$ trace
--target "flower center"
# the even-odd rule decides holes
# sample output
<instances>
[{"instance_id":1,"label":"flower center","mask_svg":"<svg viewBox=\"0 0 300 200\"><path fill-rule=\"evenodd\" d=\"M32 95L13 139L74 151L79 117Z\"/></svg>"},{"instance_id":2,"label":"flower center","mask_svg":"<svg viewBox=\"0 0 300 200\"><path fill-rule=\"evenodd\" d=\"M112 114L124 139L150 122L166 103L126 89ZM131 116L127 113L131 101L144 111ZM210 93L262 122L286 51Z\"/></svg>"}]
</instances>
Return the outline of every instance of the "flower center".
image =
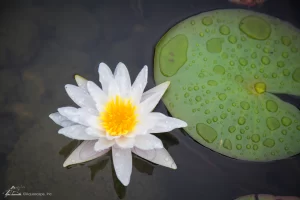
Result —
<instances>
[{"instance_id":1,"label":"flower center","mask_svg":"<svg viewBox=\"0 0 300 200\"><path fill-rule=\"evenodd\" d=\"M134 129L138 121L137 118L136 110L136 106L134 106L130 100L122 99L121 97L117 96L116 97L108 102L105 106L104 112L100 113L100 118L102 125L102 126L109 135L114 136L126 135Z\"/></svg>"}]
</instances>

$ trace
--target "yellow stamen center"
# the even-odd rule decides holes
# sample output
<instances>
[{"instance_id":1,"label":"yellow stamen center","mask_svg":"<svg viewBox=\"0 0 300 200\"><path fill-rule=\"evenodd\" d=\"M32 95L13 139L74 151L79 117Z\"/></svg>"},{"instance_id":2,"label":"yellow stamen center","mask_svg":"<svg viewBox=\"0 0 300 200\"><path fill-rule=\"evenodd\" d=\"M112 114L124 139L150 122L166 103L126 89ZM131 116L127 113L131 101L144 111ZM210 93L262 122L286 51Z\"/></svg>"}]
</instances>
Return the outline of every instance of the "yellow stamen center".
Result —
<instances>
[{"instance_id":1,"label":"yellow stamen center","mask_svg":"<svg viewBox=\"0 0 300 200\"><path fill-rule=\"evenodd\" d=\"M100 115L100 120L102 124L101 124L105 131L109 133L109 135L114 136L126 135L134 129L138 121L137 118L136 110L136 106L134 106L130 100L122 99L121 97L117 96L115 98L111 100L105 105L105 109L104 110Z\"/></svg>"}]
</instances>

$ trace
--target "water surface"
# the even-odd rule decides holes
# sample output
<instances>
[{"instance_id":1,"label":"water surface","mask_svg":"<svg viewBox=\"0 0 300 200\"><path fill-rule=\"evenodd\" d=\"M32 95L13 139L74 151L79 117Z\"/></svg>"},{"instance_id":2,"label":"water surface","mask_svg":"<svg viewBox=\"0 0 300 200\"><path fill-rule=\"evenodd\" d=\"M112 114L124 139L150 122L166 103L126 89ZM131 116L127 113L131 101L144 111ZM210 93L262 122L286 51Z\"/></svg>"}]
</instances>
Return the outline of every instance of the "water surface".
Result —
<instances>
[{"instance_id":1,"label":"water surface","mask_svg":"<svg viewBox=\"0 0 300 200\"><path fill-rule=\"evenodd\" d=\"M105 62L114 69L117 63L123 61L134 78L144 65L148 65L150 75L147 89L154 86L153 73L153 55L154 47L162 35L176 23L194 14L215 9L232 8L247 8L231 4L224 0L159 0L143 0L85 1L81 0L69 1L39 1L35 0L1 2L0 33L0 92L1 142L0 149L1 175L0 188L3 192L13 186L25 186L21 191L52 193L44 199L96 199L107 200L123 198L132 200L149 199L163 200L170 199L174 200L181 199L230 200L240 196L255 193L264 193L278 195L291 195L300 196L300 156L284 160L266 163L255 163L236 160L223 156L204 147L192 140L187 134L180 130L159 135L178 166L177 171L152 164L137 157L133 159L134 165L130 185L126 188L119 183L114 175L110 154L90 162L67 169L61 165L69 154L79 143L56 133L59 128L48 118L49 114L64 106L74 106L64 90L64 84L75 84L73 74L79 74L96 82L98 80L97 67L100 62ZM269 0L265 5L253 9L290 22L299 27L300 23L296 1ZM299 99L283 95L283 98L299 107ZM156 110L168 114L165 106L160 102ZM39 197L23 197L19 199L34 199Z\"/></svg>"}]
</instances>

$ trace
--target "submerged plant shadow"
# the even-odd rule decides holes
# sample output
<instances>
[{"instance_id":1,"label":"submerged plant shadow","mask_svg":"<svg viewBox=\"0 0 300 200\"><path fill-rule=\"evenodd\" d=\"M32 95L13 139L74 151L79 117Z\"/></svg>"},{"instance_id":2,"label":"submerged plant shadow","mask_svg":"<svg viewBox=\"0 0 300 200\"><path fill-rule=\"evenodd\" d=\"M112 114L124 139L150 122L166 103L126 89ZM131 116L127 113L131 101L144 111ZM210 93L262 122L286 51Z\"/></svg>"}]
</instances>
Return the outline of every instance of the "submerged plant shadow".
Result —
<instances>
[{"instance_id":1,"label":"submerged plant shadow","mask_svg":"<svg viewBox=\"0 0 300 200\"><path fill-rule=\"evenodd\" d=\"M109 161L111 161L112 177L114 184L114 188L116 193L121 200L126 196L126 191L127 187L122 184L117 177L113 166L111 150L109 152L101 157L94 159L94 160L69 166L67 169L70 169L74 167L87 166L90 170L90 175L91 181L94 181L96 174L105 168ZM148 175L152 175L155 167L157 164L152 163L134 154L133 154L132 158L133 166L140 172ZM165 149L167 149L171 147L179 144L178 139L169 133L160 133L154 135L160 138L164 145ZM73 140L71 142L61 148L58 154L62 156L66 159L83 141Z\"/></svg>"}]
</instances>

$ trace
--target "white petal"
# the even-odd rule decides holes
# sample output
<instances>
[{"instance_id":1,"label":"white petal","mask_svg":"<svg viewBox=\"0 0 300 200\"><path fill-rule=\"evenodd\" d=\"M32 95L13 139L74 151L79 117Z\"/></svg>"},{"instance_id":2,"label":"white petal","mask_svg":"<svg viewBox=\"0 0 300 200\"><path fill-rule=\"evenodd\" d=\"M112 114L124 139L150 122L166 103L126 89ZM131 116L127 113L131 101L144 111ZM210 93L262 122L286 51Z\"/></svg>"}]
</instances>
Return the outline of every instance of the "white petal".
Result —
<instances>
[{"instance_id":1,"label":"white petal","mask_svg":"<svg viewBox=\"0 0 300 200\"><path fill-rule=\"evenodd\" d=\"M58 108L58 112L65 117L74 122L77 123L81 124L85 126L94 126L94 123L91 124L89 120L97 117L90 114L86 109L82 108L77 108L79 109L72 107L61 107L63 108Z\"/></svg>"},{"instance_id":2,"label":"white petal","mask_svg":"<svg viewBox=\"0 0 300 200\"><path fill-rule=\"evenodd\" d=\"M75 118L76 116L77 118L78 113L78 109L74 107L60 107L62 108L58 108L58 112L63 116L68 119L74 122L78 123L79 119ZM82 125L87 125L85 124L84 124Z\"/></svg>"},{"instance_id":3,"label":"white petal","mask_svg":"<svg viewBox=\"0 0 300 200\"><path fill-rule=\"evenodd\" d=\"M139 114L145 115L146 114L150 113L156 106L160 100L162 95L158 93L155 93L149 97L145 100L139 105L139 111L138 109Z\"/></svg>"},{"instance_id":4,"label":"white petal","mask_svg":"<svg viewBox=\"0 0 300 200\"><path fill-rule=\"evenodd\" d=\"M157 164L174 169L177 169L177 167L174 161L166 149L162 148L160 149L146 150L142 150L137 148L133 148L132 151L134 153L139 156L156 164Z\"/></svg>"},{"instance_id":5,"label":"white petal","mask_svg":"<svg viewBox=\"0 0 300 200\"><path fill-rule=\"evenodd\" d=\"M107 131L106 134L106 139L111 140L120 138L122 136L111 136Z\"/></svg>"},{"instance_id":6,"label":"white petal","mask_svg":"<svg viewBox=\"0 0 300 200\"><path fill-rule=\"evenodd\" d=\"M160 84L153 88L149 90L144 93L143 94L141 99L141 103L142 102L151 96L156 93L160 93L164 94L168 87L169 87L170 83L171 82L167 81L165 82Z\"/></svg>"},{"instance_id":7,"label":"white petal","mask_svg":"<svg viewBox=\"0 0 300 200\"><path fill-rule=\"evenodd\" d=\"M93 128L91 127L87 127L89 128L85 129L85 131L88 135L96 137L106 137L106 135L104 131L99 131L101 130Z\"/></svg>"},{"instance_id":8,"label":"white petal","mask_svg":"<svg viewBox=\"0 0 300 200\"><path fill-rule=\"evenodd\" d=\"M145 65L138 75L132 86L131 91L131 97L133 101L135 104L139 104L141 99L142 95L147 83L148 73L148 67L146 66Z\"/></svg>"},{"instance_id":9,"label":"white petal","mask_svg":"<svg viewBox=\"0 0 300 200\"><path fill-rule=\"evenodd\" d=\"M148 130L148 133L162 133L171 131L177 128L187 127L187 123L179 119L175 118L169 117L161 113L155 112L151 112L153 113L149 113L148 117L152 122L152 120L156 122L155 123L154 127Z\"/></svg>"},{"instance_id":10,"label":"white petal","mask_svg":"<svg viewBox=\"0 0 300 200\"><path fill-rule=\"evenodd\" d=\"M53 113L48 116L57 124L63 127L72 126L70 125L75 125L76 123L71 121L67 118L61 115L60 113L56 112L57 113Z\"/></svg>"},{"instance_id":11,"label":"white petal","mask_svg":"<svg viewBox=\"0 0 300 200\"><path fill-rule=\"evenodd\" d=\"M128 133L128 134L125 135L125 137L130 137L128 138L136 137L138 135L142 135L147 133L148 131L148 129L142 125L137 125L133 131Z\"/></svg>"},{"instance_id":12,"label":"white petal","mask_svg":"<svg viewBox=\"0 0 300 200\"><path fill-rule=\"evenodd\" d=\"M65 161L63 165L63 167L64 167L75 164L86 162L94 159L103 155L109 151L111 149L107 149L99 152L94 151L94 147L97 140L93 140L89 141L83 141L70 155Z\"/></svg>"},{"instance_id":13,"label":"white petal","mask_svg":"<svg viewBox=\"0 0 300 200\"><path fill-rule=\"evenodd\" d=\"M87 87L89 92L95 103L98 110L98 111L102 111L103 106L107 101L107 96L94 82L90 81L87 82Z\"/></svg>"},{"instance_id":14,"label":"white petal","mask_svg":"<svg viewBox=\"0 0 300 200\"><path fill-rule=\"evenodd\" d=\"M75 75L75 80L78 86L86 91L87 91L87 80L84 78L78 75Z\"/></svg>"},{"instance_id":15,"label":"white petal","mask_svg":"<svg viewBox=\"0 0 300 200\"><path fill-rule=\"evenodd\" d=\"M98 108L97 109L89 108L84 108L86 112L87 111L89 114L97 116L99 115L99 111L97 110Z\"/></svg>"},{"instance_id":16,"label":"white petal","mask_svg":"<svg viewBox=\"0 0 300 200\"><path fill-rule=\"evenodd\" d=\"M110 148L111 146L115 144L115 141L113 140L108 140L105 138L99 138L99 139L96 143L94 147L94 150L97 151L102 151L102 150Z\"/></svg>"},{"instance_id":17,"label":"white petal","mask_svg":"<svg viewBox=\"0 0 300 200\"><path fill-rule=\"evenodd\" d=\"M114 145L112 148L112 154L114 167L116 174L117 177L124 186L126 186L129 184L132 171L132 158L131 149L124 149L116 148Z\"/></svg>"},{"instance_id":18,"label":"white petal","mask_svg":"<svg viewBox=\"0 0 300 200\"><path fill-rule=\"evenodd\" d=\"M75 125L76 125L78 124L69 120L65 121L63 121L61 125L63 127L67 127Z\"/></svg>"},{"instance_id":19,"label":"white petal","mask_svg":"<svg viewBox=\"0 0 300 200\"><path fill-rule=\"evenodd\" d=\"M140 121L136 126L134 130L126 135L125 137L134 137L138 135L143 135L147 133L149 129L153 128L155 125L156 121L154 120L152 120L146 116L146 117L141 118L139 121Z\"/></svg>"},{"instance_id":20,"label":"white petal","mask_svg":"<svg viewBox=\"0 0 300 200\"><path fill-rule=\"evenodd\" d=\"M65 88L69 96L78 106L86 108L91 108L96 109L95 104L95 103L90 95L86 91L79 87L72 85L69 84L65 86Z\"/></svg>"},{"instance_id":21,"label":"white petal","mask_svg":"<svg viewBox=\"0 0 300 200\"><path fill-rule=\"evenodd\" d=\"M103 127L102 127L100 122L99 117L91 115L90 114L86 120L89 125L90 126L101 131L104 131Z\"/></svg>"},{"instance_id":22,"label":"white petal","mask_svg":"<svg viewBox=\"0 0 300 200\"><path fill-rule=\"evenodd\" d=\"M64 136L68 137L72 139L81 140L93 140L98 139L97 137L88 135L85 131L86 127L82 125L74 125L72 126L66 127L59 130L58 133L61 134L66 135Z\"/></svg>"},{"instance_id":23,"label":"white petal","mask_svg":"<svg viewBox=\"0 0 300 200\"><path fill-rule=\"evenodd\" d=\"M150 134L146 134L144 135L139 135L135 137L135 141L134 146L138 148L143 150L147 150L163 148L163 145L161 140L155 136Z\"/></svg>"},{"instance_id":24,"label":"white petal","mask_svg":"<svg viewBox=\"0 0 300 200\"><path fill-rule=\"evenodd\" d=\"M133 148L135 141L135 139L133 138L126 137L122 136L122 137L115 139L116 140L116 144L121 148Z\"/></svg>"},{"instance_id":25,"label":"white petal","mask_svg":"<svg viewBox=\"0 0 300 200\"><path fill-rule=\"evenodd\" d=\"M102 86L102 90L107 94L108 94L108 88L110 83L112 79L114 79L111 69L104 63L100 63L99 66L98 70L99 74L99 80Z\"/></svg>"},{"instance_id":26,"label":"white petal","mask_svg":"<svg viewBox=\"0 0 300 200\"><path fill-rule=\"evenodd\" d=\"M118 86L120 90L120 93L122 97L126 98L130 95L131 85L131 81L130 76L128 70L125 65L121 62L119 62L116 67L114 74L115 80L116 81Z\"/></svg>"},{"instance_id":27,"label":"white petal","mask_svg":"<svg viewBox=\"0 0 300 200\"><path fill-rule=\"evenodd\" d=\"M110 98L114 98L117 96L115 95L120 95L120 91L117 83L114 79L112 79L109 84L108 91L108 97Z\"/></svg>"}]
</instances>

